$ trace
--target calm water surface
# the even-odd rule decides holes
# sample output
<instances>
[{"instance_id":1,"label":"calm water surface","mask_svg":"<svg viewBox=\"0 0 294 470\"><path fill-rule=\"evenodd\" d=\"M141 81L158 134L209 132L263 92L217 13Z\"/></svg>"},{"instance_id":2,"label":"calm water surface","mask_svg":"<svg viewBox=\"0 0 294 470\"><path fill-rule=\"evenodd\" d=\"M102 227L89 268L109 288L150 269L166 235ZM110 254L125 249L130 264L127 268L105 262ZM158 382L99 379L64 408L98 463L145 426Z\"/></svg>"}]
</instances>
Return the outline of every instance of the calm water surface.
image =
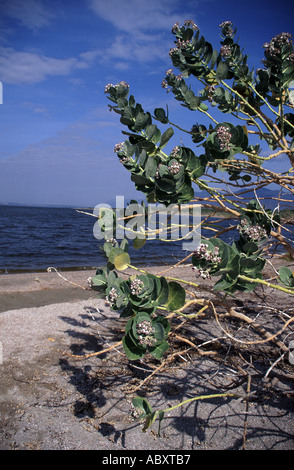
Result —
<instances>
[{"instance_id":1,"label":"calm water surface","mask_svg":"<svg viewBox=\"0 0 294 470\"><path fill-rule=\"evenodd\" d=\"M45 270L50 266L60 269L73 269L94 268L105 265L106 261L101 252L102 241L95 239L93 232L93 227L96 219L86 214L78 213L76 209L67 208L34 207L20 206L0 206L0 273ZM132 264L139 266L146 266L175 263L190 253L182 250L182 241L165 243L158 240L149 240L141 249L135 250L130 243L130 254ZM234 232L230 232L222 237L227 242L234 236ZM227 222L225 220L222 225L226 226Z\"/></svg>"}]
</instances>

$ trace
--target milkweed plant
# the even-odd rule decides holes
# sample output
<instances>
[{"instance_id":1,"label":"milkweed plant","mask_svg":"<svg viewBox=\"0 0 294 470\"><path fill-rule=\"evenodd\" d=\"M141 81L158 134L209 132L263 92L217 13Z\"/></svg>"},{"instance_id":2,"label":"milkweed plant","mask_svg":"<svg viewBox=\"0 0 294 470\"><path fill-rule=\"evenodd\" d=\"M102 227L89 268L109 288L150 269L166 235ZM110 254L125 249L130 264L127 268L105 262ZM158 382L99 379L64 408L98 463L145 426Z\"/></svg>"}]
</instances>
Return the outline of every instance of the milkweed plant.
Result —
<instances>
[{"instance_id":1,"label":"milkweed plant","mask_svg":"<svg viewBox=\"0 0 294 470\"><path fill-rule=\"evenodd\" d=\"M294 247L287 238L279 208L279 200L275 210L267 209L258 196L258 190L274 183L286 194L293 194L294 138L294 53L292 37L289 33L278 34L264 45L264 59L260 68L250 69L245 55L236 39L236 30L230 20L220 24L220 46L217 51L202 35L193 21L187 21L181 26L177 23L171 28L175 40L169 54L172 65L163 78L161 85L182 106L193 113L195 120L191 129L184 129L170 118L168 109L156 108L152 112L146 111L130 92L130 85L123 81L105 86L105 94L110 101L109 108L117 114L123 127L124 141L114 145L114 150L120 163L130 174L130 178L136 189L143 193L146 202L141 203L147 218L146 204L177 205L192 205L198 203L209 211L204 223L213 230L212 236L202 238L189 257L190 262L185 265L190 274L190 282L152 274L139 269L127 278L123 271L132 266L129 251L129 244L133 242L134 248L140 249L148 238L145 233L118 241L113 227L117 224L117 212L109 208L101 209L98 222L104 238L103 251L106 258L105 266L99 267L91 280L91 287L121 317L127 319L122 343L127 358L133 362L148 354L160 361L168 351L172 317L177 314L188 317L194 317L185 313L185 308L191 301L187 287L216 279L211 289L224 297L252 291L260 284L269 285L287 295L294 295L294 274L286 267L281 267L271 285L262 277L270 245L281 244L294 260ZM149 427L157 416L162 419L164 411L154 412L146 398L136 397L133 402L137 415L146 419L145 428ZM224 242L220 236L223 226L217 226L215 219L220 213L229 219L234 219L237 236L231 243ZM190 147L171 144L176 128L190 137ZM271 170L271 162L279 158L288 163L288 170L279 173ZM205 191L208 197L197 196L197 191ZM246 201L246 192L256 196ZM214 217L213 225L209 225L209 215ZM197 298L193 304L197 314ZM220 122L215 116L224 116ZM192 90L197 85L198 93ZM196 122L202 118L204 123ZM173 150L166 152L168 146Z\"/></svg>"}]
</instances>

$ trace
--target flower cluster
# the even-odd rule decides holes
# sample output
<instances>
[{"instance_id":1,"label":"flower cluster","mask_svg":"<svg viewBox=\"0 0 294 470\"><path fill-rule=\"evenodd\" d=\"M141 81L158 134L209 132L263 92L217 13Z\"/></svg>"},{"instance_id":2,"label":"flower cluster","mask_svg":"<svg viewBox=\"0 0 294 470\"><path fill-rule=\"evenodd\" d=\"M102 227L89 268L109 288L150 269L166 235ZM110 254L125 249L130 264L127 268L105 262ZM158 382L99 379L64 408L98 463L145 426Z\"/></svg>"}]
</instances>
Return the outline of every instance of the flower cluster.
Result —
<instances>
[{"instance_id":1,"label":"flower cluster","mask_svg":"<svg viewBox=\"0 0 294 470\"><path fill-rule=\"evenodd\" d=\"M119 82L118 84L114 85L110 83L105 86L104 92L107 93L109 92L111 88L119 88L117 87L122 86L126 88L129 88L129 84L124 81Z\"/></svg>"},{"instance_id":2,"label":"flower cluster","mask_svg":"<svg viewBox=\"0 0 294 470\"><path fill-rule=\"evenodd\" d=\"M174 85L175 86L180 86L180 83L183 77L183 76L181 73L174 77L175 82ZM161 83L162 88L163 88L167 89L169 84L167 80L165 79L163 79ZM166 77L169 77L172 73L172 69L169 69L166 73Z\"/></svg>"},{"instance_id":3,"label":"flower cluster","mask_svg":"<svg viewBox=\"0 0 294 470\"><path fill-rule=\"evenodd\" d=\"M216 138L218 141L220 146L220 150L222 151L226 151L230 150L230 144L232 136L232 135L230 132L228 127L224 126L219 126L216 132Z\"/></svg>"},{"instance_id":4,"label":"flower cluster","mask_svg":"<svg viewBox=\"0 0 294 470\"><path fill-rule=\"evenodd\" d=\"M169 165L169 168L168 166L169 173L174 174L178 174L181 168L181 166L178 162L174 161Z\"/></svg>"},{"instance_id":5,"label":"flower cluster","mask_svg":"<svg viewBox=\"0 0 294 470\"><path fill-rule=\"evenodd\" d=\"M184 22L184 26L188 28L190 27L191 28L195 31L199 28L198 27L194 22L193 20L185 20ZM176 34L180 29L179 22L176 22L172 27L171 33Z\"/></svg>"},{"instance_id":6,"label":"flower cluster","mask_svg":"<svg viewBox=\"0 0 294 470\"><path fill-rule=\"evenodd\" d=\"M116 289L116 288L112 287L108 295L105 299L105 304L109 306L114 306L115 303L118 297L118 293Z\"/></svg>"},{"instance_id":7,"label":"flower cluster","mask_svg":"<svg viewBox=\"0 0 294 470\"><path fill-rule=\"evenodd\" d=\"M156 340L153 335L154 331L151 321L147 320L145 320L138 323L136 328L138 336L139 342L142 345L149 346L153 346L156 341Z\"/></svg>"},{"instance_id":8,"label":"flower cluster","mask_svg":"<svg viewBox=\"0 0 294 470\"><path fill-rule=\"evenodd\" d=\"M120 163L121 163L123 164L128 162L129 160L130 162L130 158L124 155L125 156L121 156L120 159Z\"/></svg>"},{"instance_id":9,"label":"flower cluster","mask_svg":"<svg viewBox=\"0 0 294 470\"><path fill-rule=\"evenodd\" d=\"M226 38L230 38L232 37L234 32L233 33L232 22L230 21L224 21L219 25L222 29L222 33Z\"/></svg>"},{"instance_id":10,"label":"flower cluster","mask_svg":"<svg viewBox=\"0 0 294 470\"><path fill-rule=\"evenodd\" d=\"M193 267L192 269L195 271L197 277L201 277L203 279L211 279L210 269L205 269Z\"/></svg>"},{"instance_id":11,"label":"flower cluster","mask_svg":"<svg viewBox=\"0 0 294 470\"><path fill-rule=\"evenodd\" d=\"M173 158L177 158L175 157L179 156L180 150L180 146L175 146L172 151L171 153L171 157Z\"/></svg>"},{"instance_id":12,"label":"flower cluster","mask_svg":"<svg viewBox=\"0 0 294 470\"><path fill-rule=\"evenodd\" d=\"M224 59L227 59L231 57L232 55L232 50L230 46L228 45L223 45L220 50L220 53Z\"/></svg>"},{"instance_id":13,"label":"flower cluster","mask_svg":"<svg viewBox=\"0 0 294 470\"><path fill-rule=\"evenodd\" d=\"M170 49L169 54L170 58L171 56L179 52L179 50L183 49L187 49L187 47L191 46L191 42L189 40L185 41L178 39L177 44L176 42L176 47Z\"/></svg>"},{"instance_id":14,"label":"flower cluster","mask_svg":"<svg viewBox=\"0 0 294 470\"><path fill-rule=\"evenodd\" d=\"M198 27L194 22L193 20L185 20L184 25L184 26L189 27L191 27L195 32L198 28Z\"/></svg>"},{"instance_id":15,"label":"flower cluster","mask_svg":"<svg viewBox=\"0 0 294 470\"><path fill-rule=\"evenodd\" d=\"M214 247L214 248L213 252L209 250L208 249L208 245L206 244L201 243L197 249L193 253L196 258L205 260L206 261L213 264L217 264L220 263L221 259L219 256L219 247Z\"/></svg>"},{"instance_id":16,"label":"flower cluster","mask_svg":"<svg viewBox=\"0 0 294 470\"><path fill-rule=\"evenodd\" d=\"M211 269L220 263L221 259L219 255L219 246L215 246L213 250L214 251L208 250L208 245L205 243L200 243L199 247L193 253L194 257L200 260L206 262L204 263L208 265L205 268L201 267L197 267L193 266L193 271L195 271L197 276L203 279L211 279Z\"/></svg>"},{"instance_id":17,"label":"flower cluster","mask_svg":"<svg viewBox=\"0 0 294 470\"><path fill-rule=\"evenodd\" d=\"M114 87L114 85L109 83L109 84L106 85L104 91L106 93L108 93L110 89Z\"/></svg>"},{"instance_id":18,"label":"flower cluster","mask_svg":"<svg viewBox=\"0 0 294 470\"><path fill-rule=\"evenodd\" d=\"M261 61L265 66L270 68L273 64L276 67L281 61L286 60L293 64L294 62L294 55L292 37L291 33L285 33L283 32L273 37L269 43L265 43L263 46L265 50L266 58L267 60L263 60ZM288 52L285 54L286 50Z\"/></svg>"},{"instance_id":19,"label":"flower cluster","mask_svg":"<svg viewBox=\"0 0 294 470\"><path fill-rule=\"evenodd\" d=\"M292 42L292 35L289 33L281 33L273 37L269 43L265 43L263 46L267 52L271 57L275 57L276 56L282 52L282 47L285 45L290 45Z\"/></svg>"},{"instance_id":20,"label":"flower cluster","mask_svg":"<svg viewBox=\"0 0 294 470\"><path fill-rule=\"evenodd\" d=\"M213 267L221 262L221 258L219 256L219 247L214 247L213 251L208 250L208 244L201 243L197 249L193 252L194 257L205 262L207 265L205 269L202 267L194 267L192 268L195 272L197 276L206 279L211 279L211 270Z\"/></svg>"},{"instance_id":21,"label":"flower cluster","mask_svg":"<svg viewBox=\"0 0 294 470\"><path fill-rule=\"evenodd\" d=\"M121 143L117 143L114 148L114 152L116 153L123 150L124 144L124 142L119 142Z\"/></svg>"},{"instance_id":22,"label":"flower cluster","mask_svg":"<svg viewBox=\"0 0 294 470\"><path fill-rule=\"evenodd\" d=\"M111 243L114 247L117 241L115 238L108 238L104 241L107 243Z\"/></svg>"},{"instance_id":23,"label":"flower cluster","mask_svg":"<svg viewBox=\"0 0 294 470\"><path fill-rule=\"evenodd\" d=\"M179 24L177 21L173 26L171 32L173 33L177 33L175 32L179 31L180 27L179 29Z\"/></svg>"},{"instance_id":24,"label":"flower cluster","mask_svg":"<svg viewBox=\"0 0 294 470\"><path fill-rule=\"evenodd\" d=\"M140 294L144 285L143 281L137 278L131 282L130 288L131 292L132 295L136 295Z\"/></svg>"},{"instance_id":25,"label":"flower cluster","mask_svg":"<svg viewBox=\"0 0 294 470\"><path fill-rule=\"evenodd\" d=\"M251 225L246 219L242 219L238 225L237 224L237 229L241 236L242 236L246 239L258 242L267 237L267 233L265 229L258 225Z\"/></svg>"},{"instance_id":26,"label":"flower cluster","mask_svg":"<svg viewBox=\"0 0 294 470\"><path fill-rule=\"evenodd\" d=\"M216 88L216 86L214 85L209 85L206 87L207 97L208 100L211 104L214 100L214 96Z\"/></svg>"},{"instance_id":27,"label":"flower cluster","mask_svg":"<svg viewBox=\"0 0 294 470\"><path fill-rule=\"evenodd\" d=\"M162 88L167 89L168 88L168 84L166 80L164 78L161 83Z\"/></svg>"}]
</instances>

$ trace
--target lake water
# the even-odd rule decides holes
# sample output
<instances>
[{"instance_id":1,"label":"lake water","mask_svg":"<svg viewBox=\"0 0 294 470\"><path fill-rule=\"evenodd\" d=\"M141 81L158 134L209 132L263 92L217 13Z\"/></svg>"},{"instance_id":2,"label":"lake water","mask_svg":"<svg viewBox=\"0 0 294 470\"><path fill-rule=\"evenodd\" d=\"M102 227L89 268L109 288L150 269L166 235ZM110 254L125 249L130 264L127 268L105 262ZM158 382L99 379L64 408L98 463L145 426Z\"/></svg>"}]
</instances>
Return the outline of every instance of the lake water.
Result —
<instances>
[{"instance_id":1,"label":"lake water","mask_svg":"<svg viewBox=\"0 0 294 470\"><path fill-rule=\"evenodd\" d=\"M93 227L97 219L82 213L78 213L76 209L68 208L35 207L19 206L4 206L0 207L0 273L39 271L46 270L50 265L60 270L92 268L105 265L106 260L101 251L102 241L95 238L93 234ZM138 266L148 266L175 263L190 252L182 250L182 241L162 242L158 240L148 240L142 248L135 250L130 242L129 252L132 264ZM230 232L222 237L225 241L229 241L227 237L231 237L235 234Z\"/></svg>"},{"instance_id":2,"label":"lake water","mask_svg":"<svg viewBox=\"0 0 294 470\"><path fill-rule=\"evenodd\" d=\"M59 269L70 269L91 268L104 265L106 260L101 251L101 247L104 241L98 240L93 236L93 227L97 219L86 214L78 213L75 209L65 208L15 206L4 206L0 207L0 273L11 272L46 270L50 265ZM182 251L182 246L181 242L171 244L162 242L158 240L151 240L138 250L133 249L131 242L129 251L132 264L144 266L173 262L182 258L187 253Z\"/></svg>"}]
</instances>

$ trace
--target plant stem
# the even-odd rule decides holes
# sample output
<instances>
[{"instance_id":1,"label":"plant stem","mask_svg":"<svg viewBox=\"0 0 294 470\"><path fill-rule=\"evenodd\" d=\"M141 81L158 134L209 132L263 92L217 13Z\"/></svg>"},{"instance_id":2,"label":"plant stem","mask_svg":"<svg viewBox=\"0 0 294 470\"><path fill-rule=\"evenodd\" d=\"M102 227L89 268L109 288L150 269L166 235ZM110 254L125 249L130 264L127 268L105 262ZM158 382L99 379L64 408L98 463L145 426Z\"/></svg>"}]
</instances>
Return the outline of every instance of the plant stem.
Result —
<instances>
[{"instance_id":1,"label":"plant stem","mask_svg":"<svg viewBox=\"0 0 294 470\"><path fill-rule=\"evenodd\" d=\"M280 290L289 294L290 294L294 295L294 289L289 288L289 289L286 288L278 285L272 284L268 282L261 279L253 279L244 275L238 275L238 279L239 279L252 283L257 283L262 284L268 287L274 288L275 289Z\"/></svg>"},{"instance_id":2,"label":"plant stem","mask_svg":"<svg viewBox=\"0 0 294 470\"><path fill-rule=\"evenodd\" d=\"M164 410L161 410L165 413L173 410L181 406L194 401L205 399L215 398L224 397L232 397L239 398L239 395L238 395L231 393L218 393L220 394L203 395L191 398L192 399L188 399L176 405L171 407Z\"/></svg>"}]
</instances>

